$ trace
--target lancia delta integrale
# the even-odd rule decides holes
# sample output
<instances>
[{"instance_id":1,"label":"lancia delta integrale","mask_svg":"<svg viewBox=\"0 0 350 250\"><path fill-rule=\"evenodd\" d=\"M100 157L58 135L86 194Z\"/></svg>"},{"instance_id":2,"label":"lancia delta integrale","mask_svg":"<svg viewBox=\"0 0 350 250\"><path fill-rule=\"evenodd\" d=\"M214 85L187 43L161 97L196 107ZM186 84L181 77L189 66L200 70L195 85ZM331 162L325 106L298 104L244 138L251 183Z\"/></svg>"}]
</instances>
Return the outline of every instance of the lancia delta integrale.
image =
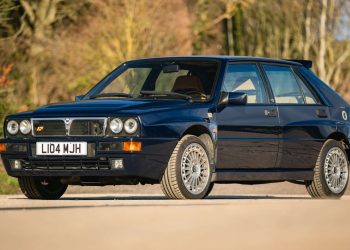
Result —
<instances>
[{"instance_id":1,"label":"lancia delta integrale","mask_svg":"<svg viewBox=\"0 0 350 250\"><path fill-rule=\"evenodd\" d=\"M144 59L125 62L110 73L83 96L77 96L74 102L52 104L33 111L6 116L4 127L5 138L0 140L0 153L8 175L18 178L20 188L27 197L33 199L58 199L63 195L68 185L93 185L160 184L165 195L172 199L199 199L207 196L215 183L259 184L286 181L304 185L313 198L340 198L344 193L348 183L349 169L350 141L349 104L311 71L311 61L286 60L246 57L170 57Z\"/></svg>"}]
</instances>

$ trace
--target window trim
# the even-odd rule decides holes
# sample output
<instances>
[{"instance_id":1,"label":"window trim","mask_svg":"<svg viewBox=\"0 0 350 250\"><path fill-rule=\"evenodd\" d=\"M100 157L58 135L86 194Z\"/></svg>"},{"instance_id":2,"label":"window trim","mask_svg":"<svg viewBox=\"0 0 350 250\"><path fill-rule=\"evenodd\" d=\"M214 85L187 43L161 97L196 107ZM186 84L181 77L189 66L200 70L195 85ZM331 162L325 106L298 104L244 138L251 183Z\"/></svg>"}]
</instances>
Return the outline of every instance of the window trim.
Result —
<instances>
[{"instance_id":1,"label":"window trim","mask_svg":"<svg viewBox=\"0 0 350 250\"><path fill-rule=\"evenodd\" d=\"M263 87L265 91L267 99L267 102L265 103L248 103L243 106L269 106L276 105L272 102L271 101L271 95L268 88L266 84L266 82L259 66L259 63L256 61L228 61L228 62L225 68L224 75L221 86L220 91L220 93L225 92L223 91L224 83L226 78L228 67L231 65L241 65L246 64L255 65L257 70L257 73L260 78L262 82Z\"/></svg>"},{"instance_id":2,"label":"window trim","mask_svg":"<svg viewBox=\"0 0 350 250\"><path fill-rule=\"evenodd\" d=\"M322 103L312 104L307 104L306 101L304 92L298 81L298 79L294 76L296 75L293 66L294 65L289 65L272 62L263 62L261 63L260 64L262 69L265 77L266 77L266 81L269 86L270 90L271 89L274 102L277 106L323 106ZM297 83L299 89L302 95L304 102L303 104L299 103L277 103L273 92L272 86L269 80L266 72L264 68L264 65L270 65L282 67L287 68L289 68L294 78ZM319 101L321 100L316 95L316 99ZM303 78L300 78L303 80L304 84L306 83L305 82ZM315 95L313 90L312 90L312 94ZM297 75L299 78L300 76L297 73ZM308 88L310 86L308 85L306 85ZM311 89L309 88L310 90L311 92Z\"/></svg>"}]
</instances>

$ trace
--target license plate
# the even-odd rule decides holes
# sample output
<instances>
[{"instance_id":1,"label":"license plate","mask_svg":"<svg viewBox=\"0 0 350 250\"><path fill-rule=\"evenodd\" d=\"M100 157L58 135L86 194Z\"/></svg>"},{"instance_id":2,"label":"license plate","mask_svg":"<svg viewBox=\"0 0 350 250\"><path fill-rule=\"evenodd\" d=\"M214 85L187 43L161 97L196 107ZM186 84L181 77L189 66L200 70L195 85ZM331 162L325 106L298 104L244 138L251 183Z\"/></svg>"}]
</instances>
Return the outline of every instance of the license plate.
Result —
<instances>
[{"instance_id":1,"label":"license plate","mask_svg":"<svg viewBox=\"0 0 350 250\"><path fill-rule=\"evenodd\" d=\"M57 156L68 155L73 155L80 156L87 155L87 142L37 142L36 145L36 154L39 155L53 155Z\"/></svg>"}]
</instances>

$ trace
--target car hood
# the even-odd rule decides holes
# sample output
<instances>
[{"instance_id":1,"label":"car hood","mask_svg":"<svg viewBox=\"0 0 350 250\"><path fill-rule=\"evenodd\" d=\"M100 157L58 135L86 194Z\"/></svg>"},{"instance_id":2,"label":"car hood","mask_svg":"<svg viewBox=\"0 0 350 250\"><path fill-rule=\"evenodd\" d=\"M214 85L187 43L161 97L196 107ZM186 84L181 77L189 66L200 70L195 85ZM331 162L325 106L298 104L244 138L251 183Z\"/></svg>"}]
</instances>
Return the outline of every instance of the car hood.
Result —
<instances>
[{"instance_id":1,"label":"car hood","mask_svg":"<svg viewBox=\"0 0 350 250\"><path fill-rule=\"evenodd\" d=\"M119 100L86 100L75 102L61 103L53 104L41 107L29 113L33 117L69 117L76 116L74 117L91 116L112 116L117 114L134 115L138 115L143 113L156 112L161 110L181 108L193 104L186 100L157 100L151 99L123 100L117 99Z\"/></svg>"}]
</instances>

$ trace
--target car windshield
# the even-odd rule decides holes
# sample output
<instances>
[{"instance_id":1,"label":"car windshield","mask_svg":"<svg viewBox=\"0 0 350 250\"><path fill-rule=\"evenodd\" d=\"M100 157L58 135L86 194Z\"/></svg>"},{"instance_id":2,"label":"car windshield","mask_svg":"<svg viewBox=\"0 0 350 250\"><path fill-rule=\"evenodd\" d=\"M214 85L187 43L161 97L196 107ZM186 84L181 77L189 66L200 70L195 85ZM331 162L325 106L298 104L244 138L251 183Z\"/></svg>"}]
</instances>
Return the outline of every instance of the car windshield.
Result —
<instances>
[{"instance_id":1,"label":"car windshield","mask_svg":"<svg viewBox=\"0 0 350 250\"><path fill-rule=\"evenodd\" d=\"M103 80L86 95L86 99L109 98L153 98L176 99L189 99L203 101L210 99L218 70L218 62L214 61L195 60L167 61L136 61L125 64L114 71Z\"/></svg>"}]
</instances>

